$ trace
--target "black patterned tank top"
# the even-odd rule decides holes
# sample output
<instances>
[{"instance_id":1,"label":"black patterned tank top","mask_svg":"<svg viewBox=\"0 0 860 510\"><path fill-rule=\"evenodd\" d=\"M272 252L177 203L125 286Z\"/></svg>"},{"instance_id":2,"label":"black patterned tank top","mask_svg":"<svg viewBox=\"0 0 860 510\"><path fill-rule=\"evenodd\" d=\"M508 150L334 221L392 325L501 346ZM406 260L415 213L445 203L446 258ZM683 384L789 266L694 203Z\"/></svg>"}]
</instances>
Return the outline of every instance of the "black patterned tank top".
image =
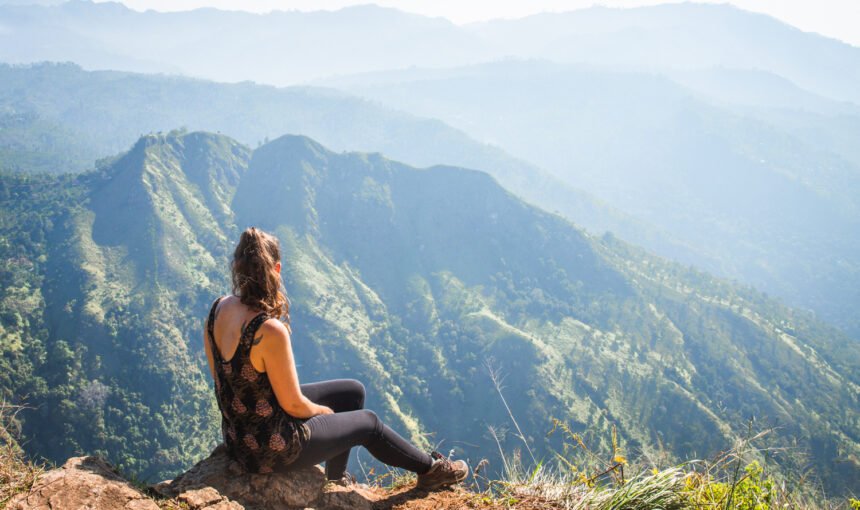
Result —
<instances>
[{"instance_id":1,"label":"black patterned tank top","mask_svg":"<svg viewBox=\"0 0 860 510\"><path fill-rule=\"evenodd\" d=\"M256 330L269 318L262 312L253 318L242 332L238 347L231 360L223 360L214 339L214 324L215 310L222 297L218 297L213 304L208 317L208 334L215 363L215 390L222 418L221 428L224 441L231 455L249 472L266 473L284 469L297 458L301 450L301 443L309 438L310 432L304 421L290 415L279 405L266 373L260 373L251 365L250 352Z\"/></svg>"}]
</instances>

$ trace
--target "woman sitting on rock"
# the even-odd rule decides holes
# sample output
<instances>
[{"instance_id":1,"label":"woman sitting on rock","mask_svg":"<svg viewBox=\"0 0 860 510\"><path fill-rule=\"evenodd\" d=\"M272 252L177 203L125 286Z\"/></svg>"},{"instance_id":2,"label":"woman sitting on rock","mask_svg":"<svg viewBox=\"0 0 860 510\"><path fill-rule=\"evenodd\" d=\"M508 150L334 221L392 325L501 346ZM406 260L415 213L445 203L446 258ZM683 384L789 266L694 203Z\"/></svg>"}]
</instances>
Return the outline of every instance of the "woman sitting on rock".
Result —
<instances>
[{"instance_id":1,"label":"woman sitting on rock","mask_svg":"<svg viewBox=\"0 0 860 510\"><path fill-rule=\"evenodd\" d=\"M415 447L382 422L374 412L363 408L365 393L364 386L356 380L342 379L300 385L291 347L288 301L281 289L279 242L275 237L252 226L243 232L234 252L232 263L232 295L218 297L211 307L204 332L205 348L222 417L222 435L231 455L250 472L263 473L306 467L325 461L327 478L345 483L347 463L351 447L363 445L375 458L387 464L418 473L417 487L431 489L460 482L468 475L468 466L461 460L454 462L436 452L427 453Z\"/></svg>"}]
</instances>

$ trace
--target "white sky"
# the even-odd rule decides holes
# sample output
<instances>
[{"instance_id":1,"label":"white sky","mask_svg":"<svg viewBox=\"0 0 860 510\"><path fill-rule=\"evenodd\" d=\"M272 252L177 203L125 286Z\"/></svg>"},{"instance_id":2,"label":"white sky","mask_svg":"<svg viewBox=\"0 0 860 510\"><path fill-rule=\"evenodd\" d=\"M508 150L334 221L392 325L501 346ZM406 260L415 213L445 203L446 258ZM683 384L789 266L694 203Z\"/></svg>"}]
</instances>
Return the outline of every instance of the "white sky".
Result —
<instances>
[{"instance_id":1,"label":"white sky","mask_svg":"<svg viewBox=\"0 0 860 510\"><path fill-rule=\"evenodd\" d=\"M514 18L545 11L565 11L583 8L597 4L614 7L629 7L673 2L664 0L430 0L121 0L125 5L137 10L153 9L163 11L187 10L207 6L223 9L263 12L274 10L334 10L351 5L372 3L430 16L443 16L458 24L496 18ZM732 0L718 3L730 3L747 10L765 13L806 31L816 32L860 47L860 0Z\"/></svg>"}]
</instances>

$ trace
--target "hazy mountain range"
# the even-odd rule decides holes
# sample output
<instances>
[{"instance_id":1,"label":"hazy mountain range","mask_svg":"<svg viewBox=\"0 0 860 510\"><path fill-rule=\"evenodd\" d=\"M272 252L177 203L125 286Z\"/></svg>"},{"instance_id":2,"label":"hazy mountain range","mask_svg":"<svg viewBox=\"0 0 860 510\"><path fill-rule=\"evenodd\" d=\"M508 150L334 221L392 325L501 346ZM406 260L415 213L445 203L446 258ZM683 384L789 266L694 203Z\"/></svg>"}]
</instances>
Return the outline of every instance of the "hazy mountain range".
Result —
<instances>
[{"instance_id":1,"label":"hazy mountain range","mask_svg":"<svg viewBox=\"0 0 860 510\"><path fill-rule=\"evenodd\" d=\"M0 7L0 58L9 62L68 59L87 67L178 73L221 80L282 84L316 80L423 118L417 119L317 89L281 91L244 84L221 88L170 78L97 77L46 72L27 75L15 85L7 83L2 146L29 146L33 155L4 157L8 167L88 167L91 160L114 153L144 133L178 126L230 133L250 145L286 132L311 135L335 149L375 150L412 164L452 163L490 171L506 188L595 232L607 230L659 254L750 284L815 313L854 336L860 335L856 305L860 300L859 228L860 130L860 49L727 5L678 4L630 9L596 8L463 25L370 5L329 12L275 12L263 15L205 9L179 13L137 12L118 4L75 0L57 5L8 5ZM47 107L31 90L34 82L52 97ZM65 103L59 91L72 91L78 101ZM438 118L461 132L431 122Z\"/></svg>"},{"instance_id":2,"label":"hazy mountain range","mask_svg":"<svg viewBox=\"0 0 860 510\"><path fill-rule=\"evenodd\" d=\"M113 72L86 72L71 64L22 66L0 66L0 170L56 172L79 171L92 168L95 161L123 150L144 133L170 130L176 126L229 133L250 147L285 133L299 133L314 137L333 149L375 151L417 166L445 163L484 170L522 197L549 210L556 211L595 232L611 231L629 241L670 247L681 258L691 249L650 225L617 211L579 188L567 185L529 162L511 157L499 147L481 143L440 121L407 114L344 93L317 87L297 87L277 88L251 84L220 84L193 79Z\"/></svg>"},{"instance_id":3,"label":"hazy mountain range","mask_svg":"<svg viewBox=\"0 0 860 510\"><path fill-rule=\"evenodd\" d=\"M21 414L28 452L60 460L80 450L101 453L142 477L166 476L202 454L215 440L216 422L200 344L200 321L213 297L228 290L227 258L240 226L255 224L278 234L284 246L284 278L293 303L294 343L303 381L336 376L359 376L371 390L370 404L417 441L443 441L471 458L495 458L487 427L510 424L501 402L486 397L494 391L484 364L491 363L504 374L504 392L537 454L547 457L561 438L546 435L555 417L584 432L595 449L606 445L614 423L629 454L676 459L713 454L745 433L751 415L760 426L778 425L772 445L801 445L765 460L790 471L811 462L832 491L857 490L860 440L858 425L858 343L757 293L659 259L609 236L593 238L562 218L525 204L482 172L446 166L416 169L372 153L334 153L306 137L286 136L252 150L220 134L148 135L102 170L71 176L9 174L0 179L3 246L3 396L8 399L26 398L32 409ZM502 438L505 449L517 448L520 441L509 433Z\"/></svg>"},{"instance_id":4,"label":"hazy mountain range","mask_svg":"<svg viewBox=\"0 0 860 510\"><path fill-rule=\"evenodd\" d=\"M677 77L606 71L539 61L511 61L463 68L366 74L338 80L333 84L376 102L317 87L276 88L249 84L228 85L188 79L109 72L85 72L73 66L0 67L0 125L0 163L5 169L59 171L90 169L93 160L117 152L141 134L177 126L235 133L241 141L252 146L282 132L305 133L337 149L377 151L418 166L447 162L488 171L511 191L596 233L607 231L668 257L753 285L818 315L857 337L860 324L855 310L860 298L860 237L860 155L850 133L860 134L860 116L852 105L809 94L763 72L719 71L677 73ZM773 92L770 102L754 98L764 88ZM709 92L707 85L735 83ZM427 118L432 114L449 124Z\"/></svg>"},{"instance_id":5,"label":"hazy mountain range","mask_svg":"<svg viewBox=\"0 0 860 510\"><path fill-rule=\"evenodd\" d=\"M483 456L500 466L488 427L499 429L506 452L521 446L495 393L486 365L499 368L510 405L538 457L550 458L562 438L545 435L557 417L604 451L616 424L626 452L663 463L715 454L755 427L777 426L770 446L786 447L760 460L785 473L803 473L809 466L830 492L860 492L860 314L860 49L725 5L678 4L634 9L600 8L464 25L372 5L332 12L251 14L204 9L173 14L131 11L118 3L0 1L0 92L0 400L30 405L20 416L27 453L59 461L82 452L103 454L129 473L150 480L183 471L216 442L217 416L200 343L200 320L215 296L228 291L228 256L240 229L252 224L274 231L284 243L284 276L293 301L294 341L303 380L354 376L366 381L370 404L417 442L455 448L474 462Z\"/></svg>"},{"instance_id":6,"label":"hazy mountain range","mask_svg":"<svg viewBox=\"0 0 860 510\"><path fill-rule=\"evenodd\" d=\"M416 70L369 74L333 81L335 86L418 115L435 116L477 138L505 148L509 153L543 167L564 183L588 190L604 202L671 235L694 249L692 257L661 245L662 241L642 243L650 249L724 276L741 280L786 299L789 303L811 309L858 337L860 330L856 308L860 300L860 164L857 144L848 140L860 140L860 107L811 94L776 76L759 71L722 70L675 72L667 76L625 71L602 71L586 66L557 64L544 61L512 61L443 70Z\"/></svg>"},{"instance_id":7,"label":"hazy mountain range","mask_svg":"<svg viewBox=\"0 0 860 510\"><path fill-rule=\"evenodd\" d=\"M838 41L802 31L764 15L747 12L730 6L686 3L627 9L596 7L563 13L541 14L514 20L499 20L463 25L371 5L351 7L332 12L274 12L264 15L203 9L180 13L136 12L116 3L94 3L84 0L74 0L58 5L0 5L0 60L9 62L73 61L91 69L176 72L204 78L232 81L252 80L277 85L291 84L332 75L411 67L457 66L512 56L651 70L726 67L770 71L816 93L860 104L860 49Z\"/></svg>"}]
</instances>

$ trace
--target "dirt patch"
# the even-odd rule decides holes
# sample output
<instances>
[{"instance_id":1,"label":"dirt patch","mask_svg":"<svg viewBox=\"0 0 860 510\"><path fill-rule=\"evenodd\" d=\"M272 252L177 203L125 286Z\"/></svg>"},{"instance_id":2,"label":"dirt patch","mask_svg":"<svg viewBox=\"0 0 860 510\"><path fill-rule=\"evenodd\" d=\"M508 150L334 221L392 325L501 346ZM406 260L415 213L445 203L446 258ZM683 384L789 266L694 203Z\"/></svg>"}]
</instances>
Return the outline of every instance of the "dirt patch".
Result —
<instances>
[{"instance_id":1,"label":"dirt patch","mask_svg":"<svg viewBox=\"0 0 860 510\"><path fill-rule=\"evenodd\" d=\"M458 487L431 492L409 487L391 491L380 489L372 489L374 510L449 510L470 509L497 510L515 508L519 510L542 510L560 508L551 502L537 498L518 499L498 498L493 498L483 494L473 493L463 488Z\"/></svg>"}]
</instances>

